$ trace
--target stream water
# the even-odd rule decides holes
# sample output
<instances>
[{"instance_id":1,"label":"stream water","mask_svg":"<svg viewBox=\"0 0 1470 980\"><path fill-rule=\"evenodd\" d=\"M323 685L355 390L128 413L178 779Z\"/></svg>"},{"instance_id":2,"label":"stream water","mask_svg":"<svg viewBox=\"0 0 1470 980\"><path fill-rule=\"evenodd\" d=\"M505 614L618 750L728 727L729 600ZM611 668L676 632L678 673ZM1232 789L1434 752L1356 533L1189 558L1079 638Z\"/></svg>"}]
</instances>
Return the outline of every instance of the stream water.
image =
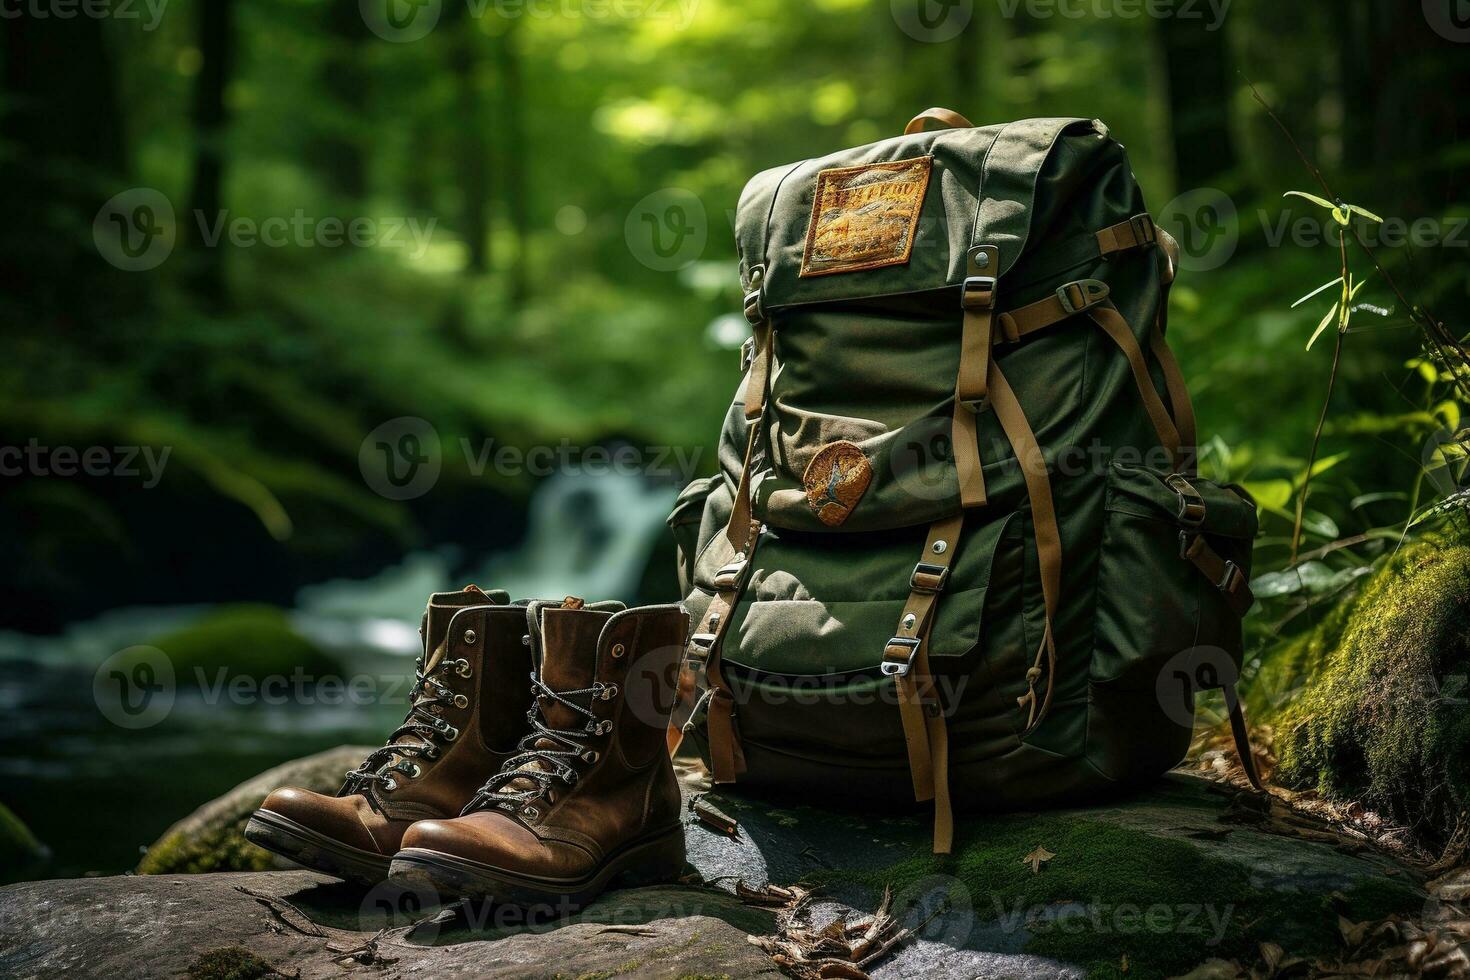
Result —
<instances>
[{"instance_id":1,"label":"stream water","mask_svg":"<svg viewBox=\"0 0 1470 980\"><path fill-rule=\"evenodd\" d=\"M518 549L461 561L444 552L416 552L369 579L328 581L301 590L289 615L294 628L333 656L349 683L335 687L287 680L272 694L264 688L235 695L200 675L176 677L170 706L161 717L106 717L93 690L106 661L118 652L189 624L210 612L211 606L121 608L47 638L0 631L0 800L18 814L53 852L46 876L118 873L135 866L141 852L177 818L272 765L342 743L380 743L406 711L404 694L418 648L418 621L428 594L470 583L509 590L514 597L575 595L628 600L635 597L676 492L633 475L562 473L545 480L532 498L527 535Z\"/></svg>"}]
</instances>

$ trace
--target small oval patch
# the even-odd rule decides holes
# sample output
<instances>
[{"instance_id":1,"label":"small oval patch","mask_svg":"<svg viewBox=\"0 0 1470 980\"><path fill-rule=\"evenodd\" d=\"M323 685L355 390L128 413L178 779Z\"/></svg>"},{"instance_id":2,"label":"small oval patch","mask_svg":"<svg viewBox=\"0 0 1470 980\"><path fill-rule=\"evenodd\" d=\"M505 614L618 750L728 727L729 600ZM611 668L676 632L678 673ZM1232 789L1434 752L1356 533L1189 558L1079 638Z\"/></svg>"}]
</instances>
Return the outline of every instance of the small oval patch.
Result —
<instances>
[{"instance_id":1,"label":"small oval patch","mask_svg":"<svg viewBox=\"0 0 1470 980\"><path fill-rule=\"evenodd\" d=\"M808 504L821 521L828 526L839 526L847 519L865 493L872 479L872 468L868 459L859 447L848 441L837 441L822 447L812 459L804 472L803 480Z\"/></svg>"}]
</instances>

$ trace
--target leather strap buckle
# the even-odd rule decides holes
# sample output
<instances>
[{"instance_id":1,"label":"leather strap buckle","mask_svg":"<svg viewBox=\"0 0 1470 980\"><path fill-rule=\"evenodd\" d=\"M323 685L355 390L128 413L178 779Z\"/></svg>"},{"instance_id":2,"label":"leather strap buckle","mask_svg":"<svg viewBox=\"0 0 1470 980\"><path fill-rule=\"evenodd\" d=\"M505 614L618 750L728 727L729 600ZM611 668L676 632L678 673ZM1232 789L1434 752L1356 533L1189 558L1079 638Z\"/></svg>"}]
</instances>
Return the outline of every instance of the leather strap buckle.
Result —
<instances>
[{"instance_id":1,"label":"leather strap buckle","mask_svg":"<svg viewBox=\"0 0 1470 980\"><path fill-rule=\"evenodd\" d=\"M721 592L738 590L748 568L748 561L745 553L738 553L733 561L723 566L715 573L712 584Z\"/></svg>"},{"instance_id":2,"label":"leather strap buckle","mask_svg":"<svg viewBox=\"0 0 1470 980\"><path fill-rule=\"evenodd\" d=\"M1203 497L1183 475L1176 473L1167 477L1166 484L1179 498L1176 520L1187 527L1198 528L1204 523L1206 516L1206 508Z\"/></svg>"},{"instance_id":3,"label":"leather strap buckle","mask_svg":"<svg viewBox=\"0 0 1470 980\"><path fill-rule=\"evenodd\" d=\"M993 276L969 276L964 281L961 302L961 306L965 309L990 309L994 304L997 285L997 279Z\"/></svg>"},{"instance_id":4,"label":"leather strap buckle","mask_svg":"<svg viewBox=\"0 0 1470 980\"><path fill-rule=\"evenodd\" d=\"M881 664L881 672L886 676L904 677L910 672L922 641L915 637L899 637L895 636L888 641L884 651L884 658Z\"/></svg>"},{"instance_id":5,"label":"leather strap buckle","mask_svg":"<svg viewBox=\"0 0 1470 980\"><path fill-rule=\"evenodd\" d=\"M748 321L753 325L761 323L765 317L762 302L763 285L765 268L759 265L751 269L749 275L749 290L744 297L744 313Z\"/></svg>"},{"instance_id":6,"label":"leather strap buckle","mask_svg":"<svg viewBox=\"0 0 1470 980\"><path fill-rule=\"evenodd\" d=\"M1157 240L1157 230L1151 215L1144 213L1131 218L1130 223L1138 246L1154 244Z\"/></svg>"},{"instance_id":7,"label":"leather strap buckle","mask_svg":"<svg viewBox=\"0 0 1470 980\"><path fill-rule=\"evenodd\" d=\"M947 566L924 562L918 562L911 575L910 588L912 592L928 594L937 594L943 591L947 583L949 570Z\"/></svg>"},{"instance_id":8,"label":"leather strap buckle","mask_svg":"<svg viewBox=\"0 0 1470 980\"><path fill-rule=\"evenodd\" d=\"M1067 315L1074 315L1089 310L1105 301L1110 296L1110 288L1108 284L1098 279L1089 279L1066 283L1056 290L1056 295Z\"/></svg>"},{"instance_id":9,"label":"leather strap buckle","mask_svg":"<svg viewBox=\"0 0 1470 980\"><path fill-rule=\"evenodd\" d=\"M1235 595L1244 581L1245 577L1238 565L1233 560L1226 560L1221 579L1215 584L1218 590L1228 595Z\"/></svg>"},{"instance_id":10,"label":"leather strap buckle","mask_svg":"<svg viewBox=\"0 0 1470 980\"><path fill-rule=\"evenodd\" d=\"M743 342L740 349L740 372L743 376L749 369L754 359L755 342L753 337L749 337Z\"/></svg>"},{"instance_id":11,"label":"leather strap buckle","mask_svg":"<svg viewBox=\"0 0 1470 980\"><path fill-rule=\"evenodd\" d=\"M686 655L692 667L697 670L703 668L718 637L713 633L695 633L690 637L686 650Z\"/></svg>"}]
</instances>

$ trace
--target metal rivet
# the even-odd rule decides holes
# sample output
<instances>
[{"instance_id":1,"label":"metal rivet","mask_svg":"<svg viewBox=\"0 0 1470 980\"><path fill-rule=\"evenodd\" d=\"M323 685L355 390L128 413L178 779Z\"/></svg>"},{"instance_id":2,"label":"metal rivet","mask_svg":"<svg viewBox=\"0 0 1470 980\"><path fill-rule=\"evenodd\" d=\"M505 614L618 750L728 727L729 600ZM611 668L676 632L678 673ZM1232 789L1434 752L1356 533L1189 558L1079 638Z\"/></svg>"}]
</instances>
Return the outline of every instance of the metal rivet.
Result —
<instances>
[{"instance_id":1,"label":"metal rivet","mask_svg":"<svg viewBox=\"0 0 1470 980\"><path fill-rule=\"evenodd\" d=\"M532 640L530 634L522 635L521 641L522 645L528 647L532 646Z\"/></svg>"},{"instance_id":2,"label":"metal rivet","mask_svg":"<svg viewBox=\"0 0 1470 980\"><path fill-rule=\"evenodd\" d=\"M982 248L976 248L972 254L972 259L978 268L987 268L990 263L990 256L989 252Z\"/></svg>"},{"instance_id":3,"label":"metal rivet","mask_svg":"<svg viewBox=\"0 0 1470 980\"><path fill-rule=\"evenodd\" d=\"M466 630L464 634L464 642L471 645L475 643L477 638L475 631L471 630Z\"/></svg>"},{"instance_id":4,"label":"metal rivet","mask_svg":"<svg viewBox=\"0 0 1470 980\"><path fill-rule=\"evenodd\" d=\"M454 703L455 707L462 709L468 707L469 701L465 695L460 694L455 696L453 704Z\"/></svg>"},{"instance_id":5,"label":"metal rivet","mask_svg":"<svg viewBox=\"0 0 1470 980\"><path fill-rule=\"evenodd\" d=\"M582 758L585 762L592 763L596 763L600 757L599 753L595 750L590 750L590 749L582 753Z\"/></svg>"},{"instance_id":6,"label":"metal rivet","mask_svg":"<svg viewBox=\"0 0 1470 980\"><path fill-rule=\"evenodd\" d=\"M623 644L615 644L611 650L611 656L616 659L622 658L625 654L625 648Z\"/></svg>"},{"instance_id":7,"label":"metal rivet","mask_svg":"<svg viewBox=\"0 0 1470 980\"><path fill-rule=\"evenodd\" d=\"M947 542L940 540L932 544L932 550L936 555L943 554L947 551Z\"/></svg>"},{"instance_id":8,"label":"metal rivet","mask_svg":"<svg viewBox=\"0 0 1470 980\"><path fill-rule=\"evenodd\" d=\"M539 815L539 811L534 807L528 806L524 808L523 813L528 819L534 819Z\"/></svg>"},{"instance_id":9,"label":"metal rivet","mask_svg":"<svg viewBox=\"0 0 1470 980\"><path fill-rule=\"evenodd\" d=\"M909 630L913 629L917 622L916 616L911 613L904 615L902 623L902 628L905 630Z\"/></svg>"}]
</instances>

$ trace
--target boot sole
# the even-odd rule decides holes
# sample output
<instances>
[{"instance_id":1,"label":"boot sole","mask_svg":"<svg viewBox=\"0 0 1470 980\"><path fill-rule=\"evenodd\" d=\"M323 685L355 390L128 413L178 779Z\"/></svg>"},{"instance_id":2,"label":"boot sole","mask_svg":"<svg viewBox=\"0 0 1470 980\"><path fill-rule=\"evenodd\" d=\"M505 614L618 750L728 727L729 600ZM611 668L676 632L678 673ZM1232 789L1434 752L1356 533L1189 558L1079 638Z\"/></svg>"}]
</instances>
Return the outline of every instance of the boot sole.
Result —
<instances>
[{"instance_id":1,"label":"boot sole","mask_svg":"<svg viewBox=\"0 0 1470 980\"><path fill-rule=\"evenodd\" d=\"M389 857L349 846L269 810L259 809L252 815L244 831L245 838L260 847L302 866L354 883L371 886L387 880L391 862Z\"/></svg>"},{"instance_id":2,"label":"boot sole","mask_svg":"<svg viewBox=\"0 0 1470 980\"><path fill-rule=\"evenodd\" d=\"M685 867L685 839L682 825L626 845L609 856L594 873L580 878L568 879L526 875L438 851L421 848L401 849L392 860L389 879L416 888L429 888L443 896L489 900L530 909L546 909L562 914L578 911L606 889L620 875L628 885L665 883L676 879Z\"/></svg>"}]
</instances>

